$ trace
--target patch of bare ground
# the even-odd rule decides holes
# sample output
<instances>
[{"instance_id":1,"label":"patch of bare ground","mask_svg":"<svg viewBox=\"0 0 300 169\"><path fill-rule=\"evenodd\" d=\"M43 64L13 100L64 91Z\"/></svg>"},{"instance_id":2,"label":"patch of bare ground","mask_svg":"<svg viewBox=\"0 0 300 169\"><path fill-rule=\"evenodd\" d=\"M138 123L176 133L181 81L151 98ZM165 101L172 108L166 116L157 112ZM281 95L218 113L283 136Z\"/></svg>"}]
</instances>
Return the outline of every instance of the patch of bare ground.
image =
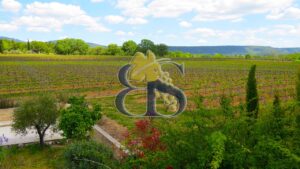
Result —
<instances>
[{"instance_id":1,"label":"patch of bare ground","mask_svg":"<svg viewBox=\"0 0 300 169\"><path fill-rule=\"evenodd\" d=\"M13 114L14 108L11 108L7 109L0 109L0 121L11 121L12 120L12 116Z\"/></svg>"}]
</instances>

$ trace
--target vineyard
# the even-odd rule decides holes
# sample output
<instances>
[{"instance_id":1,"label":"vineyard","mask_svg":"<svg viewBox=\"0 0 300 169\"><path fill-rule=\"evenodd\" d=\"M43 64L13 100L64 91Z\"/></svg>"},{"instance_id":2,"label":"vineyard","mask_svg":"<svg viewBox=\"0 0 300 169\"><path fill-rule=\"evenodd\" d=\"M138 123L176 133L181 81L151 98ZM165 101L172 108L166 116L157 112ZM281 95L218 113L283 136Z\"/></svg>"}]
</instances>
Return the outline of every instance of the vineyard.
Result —
<instances>
[{"instance_id":1,"label":"vineyard","mask_svg":"<svg viewBox=\"0 0 300 169\"><path fill-rule=\"evenodd\" d=\"M0 96L8 96L20 95L43 91L61 91L65 90L76 91L104 92L109 93L113 97L116 92L122 88L117 79L117 73L120 67L129 62L131 58L127 57L101 56L71 56L31 55L20 55L12 56L3 54L0 58ZM300 64L296 62L270 61L257 60L240 60L236 59L216 60L190 59L174 59L179 63L184 64L185 68L185 75L183 78L175 68L168 66L162 67L166 70L169 71L173 80L175 85L185 90L189 97L196 96L204 96L204 103L208 106L214 106L218 105L218 98L224 94L232 97L234 105L244 100L245 96L245 89L247 74L251 65L257 64L257 76L259 96L262 103L267 103L272 100L274 93L278 93L282 100L288 101L295 97L295 82L297 69Z\"/></svg>"}]
</instances>

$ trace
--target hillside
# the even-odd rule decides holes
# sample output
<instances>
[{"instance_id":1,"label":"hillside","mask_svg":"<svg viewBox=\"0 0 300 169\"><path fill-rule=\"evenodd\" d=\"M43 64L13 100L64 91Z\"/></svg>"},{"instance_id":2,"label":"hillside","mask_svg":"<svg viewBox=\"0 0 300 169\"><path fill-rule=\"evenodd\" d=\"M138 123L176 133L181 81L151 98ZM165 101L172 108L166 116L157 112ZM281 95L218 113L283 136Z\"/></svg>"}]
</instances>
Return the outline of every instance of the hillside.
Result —
<instances>
[{"instance_id":1,"label":"hillside","mask_svg":"<svg viewBox=\"0 0 300 169\"><path fill-rule=\"evenodd\" d=\"M226 55L238 55L242 54L242 55L246 54L259 55L281 54L286 53L293 53L300 52L300 48L275 48L267 46L170 46L169 49L171 51L177 51L188 52L194 54L214 54L218 53Z\"/></svg>"}]
</instances>

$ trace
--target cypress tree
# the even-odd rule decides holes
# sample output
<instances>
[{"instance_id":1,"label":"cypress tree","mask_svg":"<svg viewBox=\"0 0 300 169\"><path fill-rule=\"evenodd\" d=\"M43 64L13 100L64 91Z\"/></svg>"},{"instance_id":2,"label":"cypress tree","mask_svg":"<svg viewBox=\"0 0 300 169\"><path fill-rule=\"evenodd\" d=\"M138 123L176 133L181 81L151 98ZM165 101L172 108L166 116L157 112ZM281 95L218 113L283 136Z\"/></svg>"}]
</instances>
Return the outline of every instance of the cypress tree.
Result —
<instances>
[{"instance_id":1,"label":"cypress tree","mask_svg":"<svg viewBox=\"0 0 300 169\"><path fill-rule=\"evenodd\" d=\"M31 49L30 43L28 39L27 44L27 50L30 51Z\"/></svg>"},{"instance_id":2,"label":"cypress tree","mask_svg":"<svg viewBox=\"0 0 300 169\"><path fill-rule=\"evenodd\" d=\"M298 104L300 105L300 69L299 67L297 75L296 90L296 95Z\"/></svg>"},{"instance_id":3,"label":"cypress tree","mask_svg":"<svg viewBox=\"0 0 300 169\"><path fill-rule=\"evenodd\" d=\"M3 53L4 51L4 46L2 38L0 41L0 53Z\"/></svg>"},{"instance_id":4,"label":"cypress tree","mask_svg":"<svg viewBox=\"0 0 300 169\"><path fill-rule=\"evenodd\" d=\"M284 112L281 106L280 100L278 94L275 94L273 104L273 115L271 124L272 130L272 134L276 137L282 138L284 133L283 129L284 125L283 121L284 113Z\"/></svg>"},{"instance_id":5,"label":"cypress tree","mask_svg":"<svg viewBox=\"0 0 300 169\"><path fill-rule=\"evenodd\" d=\"M251 117L257 118L258 115L259 103L258 97L257 86L255 74L256 70L256 65L252 65L248 75L248 78L246 92L246 109L248 113L248 116Z\"/></svg>"}]
</instances>

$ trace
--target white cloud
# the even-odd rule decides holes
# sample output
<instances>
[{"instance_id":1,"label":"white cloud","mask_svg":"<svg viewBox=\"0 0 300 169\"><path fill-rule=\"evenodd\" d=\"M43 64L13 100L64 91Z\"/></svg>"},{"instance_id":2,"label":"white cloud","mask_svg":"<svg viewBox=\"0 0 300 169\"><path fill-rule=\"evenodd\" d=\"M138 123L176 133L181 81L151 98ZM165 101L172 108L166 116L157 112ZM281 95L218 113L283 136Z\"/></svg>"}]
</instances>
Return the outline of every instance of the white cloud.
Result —
<instances>
[{"instance_id":1,"label":"white cloud","mask_svg":"<svg viewBox=\"0 0 300 169\"><path fill-rule=\"evenodd\" d=\"M132 32L126 32L119 30L120 31L116 31L115 34L119 36L132 36L135 34Z\"/></svg>"},{"instance_id":2,"label":"white cloud","mask_svg":"<svg viewBox=\"0 0 300 169\"><path fill-rule=\"evenodd\" d=\"M61 31L63 24L61 21L55 18L51 17L30 16L29 16L23 16L15 20L14 21L15 24L21 26L26 26L28 31L46 32L50 32L51 30L60 31Z\"/></svg>"},{"instance_id":3,"label":"white cloud","mask_svg":"<svg viewBox=\"0 0 300 169\"><path fill-rule=\"evenodd\" d=\"M293 0L244 0L240 1L232 0L220 0L216 1L206 0L146 0L118 0L116 7L122 10L122 14L129 17L138 18L143 18L151 16L154 17L178 17L184 14L189 13L195 13L194 20L197 21L207 21L224 20L228 20L236 22L242 20L244 16L254 14L269 14L277 10L281 10L293 6ZM292 13L296 14L298 11L294 9Z\"/></svg>"},{"instance_id":4,"label":"white cloud","mask_svg":"<svg viewBox=\"0 0 300 169\"><path fill-rule=\"evenodd\" d=\"M8 23L0 23L0 31L1 31L5 32L3 31L7 32L16 31L18 28L18 26L14 24Z\"/></svg>"},{"instance_id":5,"label":"white cloud","mask_svg":"<svg viewBox=\"0 0 300 169\"><path fill-rule=\"evenodd\" d=\"M188 28L192 26L193 25L189 22L185 21L181 21L179 24L181 27Z\"/></svg>"},{"instance_id":6,"label":"white cloud","mask_svg":"<svg viewBox=\"0 0 300 169\"><path fill-rule=\"evenodd\" d=\"M15 0L2 0L1 3L2 8L6 11L15 12L17 12L21 9L22 5L21 3Z\"/></svg>"},{"instance_id":7,"label":"white cloud","mask_svg":"<svg viewBox=\"0 0 300 169\"><path fill-rule=\"evenodd\" d=\"M105 1L103 0L91 0L92 3L99 3Z\"/></svg>"},{"instance_id":8,"label":"white cloud","mask_svg":"<svg viewBox=\"0 0 300 169\"><path fill-rule=\"evenodd\" d=\"M124 17L117 15L107 15L109 16L105 16L105 20L110 23L115 24L121 23L125 20Z\"/></svg>"},{"instance_id":9,"label":"white cloud","mask_svg":"<svg viewBox=\"0 0 300 169\"><path fill-rule=\"evenodd\" d=\"M117 3L116 7L122 10L122 14L129 17L138 18L142 18L148 15L148 10L150 10L143 5L149 0L118 0Z\"/></svg>"},{"instance_id":10,"label":"white cloud","mask_svg":"<svg viewBox=\"0 0 300 169\"><path fill-rule=\"evenodd\" d=\"M129 24L133 25L146 24L148 21L146 19L142 18L130 18L126 20L126 23Z\"/></svg>"},{"instance_id":11,"label":"white cloud","mask_svg":"<svg viewBox=\"0 0 300 169\"><path fill-rule=\"evenodd\" d=\"M19 18L14 21L17 24L26 26L28 31L48 32L53 31L61 31L64 25L77 25L85 27L88 31L95 32L106 32L110 30L104 26L97 21L97 18L92 17L86 14L86 12L79 7L81 6L60 3L56 2L43 3L41 2L33 2L33 3L26 5L25 13L26 15Z\"/></svg>"},{"instance_id":12,"label":"white cloud","mask_svg":"<svg viewBox=\"0 0 300 169\"><path fill-rule=\"evenodd\" d=\"M300 24L296 25L279 25L249 29L229 30L216 29L201 27L190 30L183 34L183 37L191 42L198 43L205 43L209 45L260 45L267 46L284 47L295 46L300 43L299 38L300 40ZM286 41L283 43L284 39Z\"/></svg>"},{"instance_id":13,"label":"white cloud","mask_svg":"<svg viewBox=\"0 0 300 169\"><path fill-rule=\"evenodd\" d=\"M265 17L268 19L276 20L279 19L300 19L300 8L293 7L289 7L281 10L273 10L270 14Z\"/></svg>"}]
</instances>

